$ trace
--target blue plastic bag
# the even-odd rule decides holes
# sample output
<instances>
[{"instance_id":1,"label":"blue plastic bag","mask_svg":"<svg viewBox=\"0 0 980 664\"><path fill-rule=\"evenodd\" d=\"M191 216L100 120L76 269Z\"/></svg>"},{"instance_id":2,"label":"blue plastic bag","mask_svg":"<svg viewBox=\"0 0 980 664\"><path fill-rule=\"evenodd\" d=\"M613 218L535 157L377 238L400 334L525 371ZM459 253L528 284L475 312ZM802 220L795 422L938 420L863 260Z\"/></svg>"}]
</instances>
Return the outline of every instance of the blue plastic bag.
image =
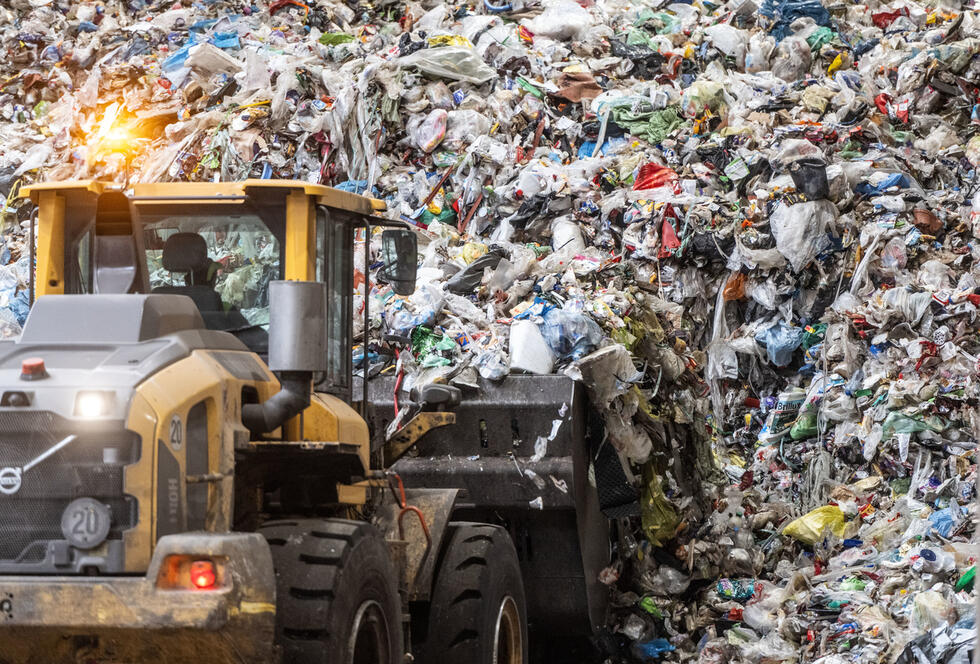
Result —
<instances>
[{"instance_id":1,"label":"blue plastic bag","mask_svg":"<svg viewBox=\"0 0 980 664\"><path fill-rule=\"evenodd\" d=\"M666 639L662 638L657 638L641 643L637 643L633 645L634 654L647 660L654 659L659 659L663 654L674 651L675 647Z\"/></svg>"},{"instance_id":2,"label":"blue plastic bag","mask_svg":"<svg viewBox=\"0 0 980 664\"><path fill-rule=\"evenodd\" d=\"M790 25L797 19L803 17L810 17L819 25L829 27L831 22L829 13L819 0L766 0L758 13L772 20L773 24L770 31L780 42L790 34Z\"/></svg>"},{"instance_id":3,"label":"blue plastic bag","mask_svg":"<svg viewBox=\"0 0 980 664\"><path fill-rule=\"evenodd\" d=\"M755 340L765 345L769 360L778 367L784 367L791 362L794 351L801 346L805 332L803 328L790 326L784 322L780 322L756 333Z\"/></svg>"},{"instance_id":4,"label":"blue plastic bag","mask_svg":"<svg viewBox=\"0 0 980 664\"><path fill-rule=\"evenodd\" d=\"M958 520L952 508L947 508L933 512L928 518L934 531L940 536L944 538L949 537Z\"/></svg>"}]
</instances>

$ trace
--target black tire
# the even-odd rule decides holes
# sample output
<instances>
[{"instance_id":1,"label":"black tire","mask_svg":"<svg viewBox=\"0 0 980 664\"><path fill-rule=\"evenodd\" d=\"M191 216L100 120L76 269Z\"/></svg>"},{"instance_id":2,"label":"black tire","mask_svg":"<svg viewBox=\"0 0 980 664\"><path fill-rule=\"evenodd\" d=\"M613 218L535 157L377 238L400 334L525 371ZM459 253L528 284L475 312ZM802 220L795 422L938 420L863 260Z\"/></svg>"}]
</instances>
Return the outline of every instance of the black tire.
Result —
<instances>
[{"instance_id":1,"label":"black tire","mask_svg":"<svg viewBox=\"0 0 980 664\"><path fill-rule=\"evenodd\" d=\"M526 607L522 578L515 548L506 530L498 526L459 522L450 524L444 556L437 571L429 610L428 633L420 651L420 664L524 664L528 661Z\"/></svg>"},{"instance_id":2,"label":"black tire","mask_svg":"<svg viewBox=\"0 0 980 664\"><path fill-rule=\"evenodd\" d=\"M396 574L383 537L373 526L364 522L336 519L275 521L263 524L259 530L265 537L271 548L277 579L276 639L282 650L282 662L290 664L401 664L403 660L401 609Z\"/></svg>"}]
</instances>

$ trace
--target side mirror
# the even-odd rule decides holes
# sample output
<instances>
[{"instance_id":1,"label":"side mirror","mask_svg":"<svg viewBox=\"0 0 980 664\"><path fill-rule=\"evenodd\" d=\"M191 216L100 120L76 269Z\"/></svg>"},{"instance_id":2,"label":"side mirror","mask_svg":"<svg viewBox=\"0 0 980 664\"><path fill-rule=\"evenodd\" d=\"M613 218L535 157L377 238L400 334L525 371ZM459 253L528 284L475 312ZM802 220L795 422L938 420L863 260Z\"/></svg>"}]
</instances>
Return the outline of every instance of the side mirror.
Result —
<instances>
[{"instance_id":1,"label":"side mirror","mask_svg":"<svg viewBox=\"0 0 980 664\"><path fill-rule=\"evenodd\" d=\"M382 255L384 266L381 271L382 278L392 284L395 294L406 296L411 295L415 290L418 262L418 250L417 237L413 231L406 229L389 229L382 232Z\"/></svg>"},{"instance_id":2,"label":"side mirror","mask_svg":"<svg viewBox=\"0 0 980 664\"><path fill-rule=\"evenodd\" d=\"M270 316L268 366L275 372L318 372L327 370L327 339L326 312L327 290L325 283L304 281L272 281L269 285Z\"/></svg>"}]
</instances>

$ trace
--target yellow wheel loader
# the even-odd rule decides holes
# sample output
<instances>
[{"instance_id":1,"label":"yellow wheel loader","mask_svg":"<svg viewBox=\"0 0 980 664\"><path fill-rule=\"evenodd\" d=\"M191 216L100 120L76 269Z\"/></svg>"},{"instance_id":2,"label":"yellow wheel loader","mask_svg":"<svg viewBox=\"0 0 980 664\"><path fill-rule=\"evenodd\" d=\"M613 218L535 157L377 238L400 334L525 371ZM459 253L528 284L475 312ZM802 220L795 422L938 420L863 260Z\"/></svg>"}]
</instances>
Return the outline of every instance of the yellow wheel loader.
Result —
<instances>
[{"instance_id":1,"label":"yellow wheel loader","mask_svg":"<svg viewBox=\"0 0 980 664\"><path fill-rule=\"evenodd\" d=\"M297 182L251 180L237 183L147 184L126 189L95 181L34 185L22 191L36 204L36 270L30 315L19 340L0 342L0 662L269 662L387 664L415 661L517 664L527 661L526 603L519 560L508 531L497 525L457 521L459 488L408 487L382 467L385 453L401 454L429 431L453 425L458 392L437 385L419 400L427 403L385 447L371 449L364 384L357 412L351 358L354 285L354 232L383 227L384 275L399 293L412 292L417 259L414 233L376 216L376 201L328 188Z\"/></svg>"}]
</instances>

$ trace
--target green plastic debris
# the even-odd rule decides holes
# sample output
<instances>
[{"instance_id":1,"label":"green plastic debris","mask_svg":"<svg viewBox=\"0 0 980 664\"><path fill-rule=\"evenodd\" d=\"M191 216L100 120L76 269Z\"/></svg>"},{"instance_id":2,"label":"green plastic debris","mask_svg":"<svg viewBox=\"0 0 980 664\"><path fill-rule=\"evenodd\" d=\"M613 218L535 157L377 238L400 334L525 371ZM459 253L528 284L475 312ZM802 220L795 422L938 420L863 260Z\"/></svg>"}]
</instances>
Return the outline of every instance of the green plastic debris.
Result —
<instances>
[{"instance_id":1,"label":"green plastic debris","mask_svg":"<svg viewBox=\"0 0 980 664\"><path fill-rule=\"evenodd\" d=\"M433 164L439 168L446 168L455 165L459 160L459 155L453 152L447 151L438 151L433 154Z\"/></svg>"},{"instance_id":2,"label":"green plastic debris","mask_svg":"<svg viewBox=\"0 0 980 664\"><path fill-rule=\"evenodd\" d=\"M665 109L655 110L650 102L644 101L634 105L632 103L615 106L610 111L612 119L619 125L625 128L633 135L655 144L660 143L679 127L684 124L684 120L678 112L677 107L669 107Z\"/></svg>"},{"instance_id":3,"label":"green plastic debris","mask_svg":"<svg viewBox=\"0 0 980 664\"><path fill-rule=\"evenodd\" d=\"M641 30L633 29L627 34L626 43L628 45L642 45L652 47L649 35Z\"/></svg>"},{"instance_id":4,"label":"green plastic debris","mask_svg":"<svg viewBox=\"0 0 980 664\"><path fill-rule=\"evenodd\" d=\"M807 37L806 40L812 51L818 51L821 47L830 42L834 38L835 34L829 27L821 26Z\"/></svg>"},{"instance_id":5,"label":"green plastic debris","mask_svg":"<svg viewBox=\"0 0 980 664\"><path fill-rule=\"evenodd\" d=\"M428 368L439 366L446 366L452 363L451 357L459 352L459 348L456 342L452 339L424 326L418 326L413 330L411 338L412 342L412 349L421 367Z\"/></svg>"},{"instance_id":6,"label":"green plastic debris","mask_svg":"<svg viewBox=\"0 0 980 664\"><path fill-rule=\"evenodd\" d=\"M816 436L818 432L817 411L816 406L807 408L803 413L802 412L792 426L790 431L790 435L793 440L802 440Z\"/></svg>"},{"instance_id":7,"label":"green plastic debris","mask_svg":"<svg viewBox=\"0 0 980 664\"><path fill-rule=\"evenodd\" d=\"M356 39L352 34L342 33L324 33L319 40L321 44L328 45L338 45L352 42Z\"/></svg>"},{"instance_id":8,"label":"green plastic debris","mask_svg":"<svg viewBox=\"0 0 980 664\"><path fill-rule=\"evenodd\" d=\"M802 344L803 349L807 350L823 340L828 326L825 322L814 326L807 326L806 330L803 337Z\"/></svg>"},{"instance_id":9,"label":"green plastic debris","mask_svg":"<svg viewBox=\"0 0 980 664\"><path fill-rule=\"evenodd\" d=\"M915 433L928 430L939 433L949 426L939 416L915 416L897 411L892 411L886 416L882 429L884 438L889 438L896 433Z\"/></svg>"},{"instance_id":10,"label":"green plastic debris","mask_svg":"<svg viewBox=\"0 0 980 664\"><path fill-rule=\"evenodd\" d=\"M649 10L644 10L634 22L634 26L643 26L647 28L655 30L658 34L673 33L680 22L677 17L668 13Z\"/></svg>"},{"instance_id":11,"label":"green plastic debris","mask_svg":"<svg viewBox=\"0 0 980 664\"><path fill-rule=\"evenodd\" d=\"M840 583L840 590L847 591L862 591L867 587L867 582L861 579L854 577L849 577Z\"/></svg>"},{"instance_id":12,"label":"green plastic debris","mask_svg":"<svg viewBox=\"0 0 980 664\"><path fill-rule=\"evenodd\" d=\"M958 592L964 590L970 591L973 589L975 576L976 566L972 566L961 575L955 586L955 590Z\"/></svg>"},{"instance_id":13,"label":"green plastic debris","mask_svg":"<svg viewBox=\"0 0 980 664\"><path fill-rule=\"evenodd\" d=\"M893 129L890 133L895 142L899 144L911 144L915 138L914 132Z\"/></svg>"},{"instance_id":14,"label":"green plastic debris","mask_svg":"<svg viewBox=\"0 0 980 664\"><path fill-rule=\"evenodd\" d=\"M656 618L661 619L665 616L664 615L658 606L654 602L653 598L649 596L641 598L639 603L640 607L645 611Z\"/></svg>"},{"instance_id":15,"label":"green plastic debris","mask_svg":"<svg viewBox=\"0 0 980 664\"><path fill-rule=\"evenodd\" d=\"M450 205L445 205L439 214L435 215L427 209L420 214L418 221L427 226L435 222L439 222L451 225L455 225L457 221L458 216Z\"/></svg>"},{"instance_id":16,"label":"green plastic debris","mask_svg":"<svg viewBox=\"0 0 980 664\"><path fill-rule=\"evenodd\" d=\"M33 113L35 118L42 118L47 115L50 109L50 102L42 100L36 104L33 108Z\"/></svg>"},{"instance_id":17,"label":"green plastic debris","mask_svg":"<svg viewBox=\"0 0 980 664\"><path fill-rule=\"evenodd\" d=\"M530 82L521 76L516 79L517 84L523 89L540 99L544 99L544 93Z\"/></svg>"},{"instance_id":18,"label":"green plastic debris","mask_svg":"<svg viewBox=\"0 0 980 664\"><path fill-rule=\"evenodd\" d=\"M890 482L889 485L893 493L897 496L907 494L911 485L911 478L905 477L907 478L899 478Z\"/></svg>"}]
</instances>

